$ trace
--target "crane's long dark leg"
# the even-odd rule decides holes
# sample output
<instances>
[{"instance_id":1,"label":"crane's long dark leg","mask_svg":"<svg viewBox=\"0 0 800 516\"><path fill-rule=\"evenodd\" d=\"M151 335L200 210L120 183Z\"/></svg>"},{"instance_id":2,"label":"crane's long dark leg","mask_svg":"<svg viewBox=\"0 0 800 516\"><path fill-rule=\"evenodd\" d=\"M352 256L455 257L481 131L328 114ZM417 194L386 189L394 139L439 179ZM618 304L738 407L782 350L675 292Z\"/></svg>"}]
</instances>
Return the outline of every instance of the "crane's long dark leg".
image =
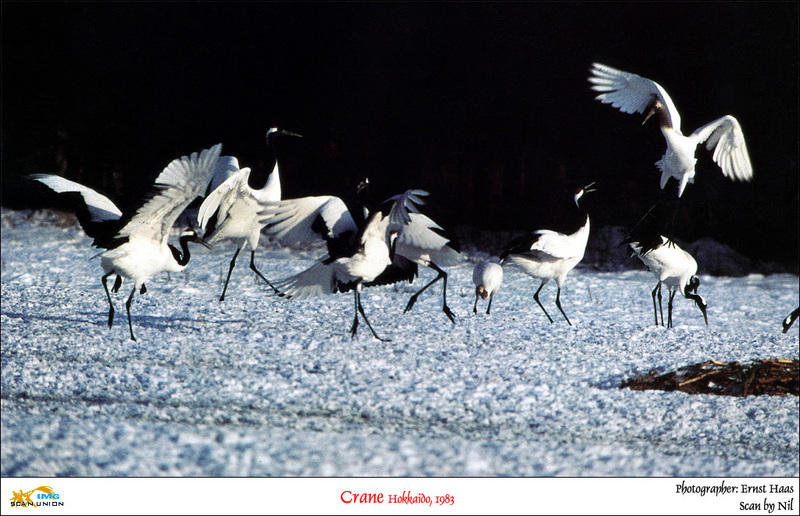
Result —
<instances>
[{"instance_id":1,"label":"crane's long dark leg","mask_svg":"<svg viewBox=\"0 0 800 516\"><path fill-rule=\"evenodd\" d=\"M658 305L659 309L661 306L661 282L659 281L655 287L652 292L653 305L654 309L655 325L658 326L659 324L659 311L656 306L656 296L658 295L659 302ZM661 311L661 324L663 327L663 308Z\"/></svg>"},{"instance_id":2,"label":"crane's long dark leg","mask_svg":"<svg viewBox=\"0 0 800 516\"><path fill-rule=\"evenodd\" d=\"M493 299L494 292L489 296L489 301L486 313L487 315L490 314L490 310Z\"/></svg>"},{"instance_id":3,"label":"crane's long dark leg","mask_svg":"<svg viewBox=\"0 0 800 516\"><path fill-rule=\"evenodd\" d=\"M538 295L542 288L545 284L545 282L543 282L537 290L534 295L534 298L537 303L541 308L547 317L550 323L553 323L553 321L540 301Z\"/></svg>"},{"instance_id":4,"label":"crane's long dark leg","mask_svg":"<svg viewBox=\"0 0 800 516\"><path fill-rule=\"evenodd\" d=\"M476 314L477 312L477 305L479 297L480 296L476 293L474 306L473 309L473 313Z\"/></svg>"},{"instance_id":5,"label":"crane's long dark leg","mask_svg":"<svg viewBox=\"0 0 800 516\"><path fill-rule=\"evenodd\" d=\"M443 279L443 300L442 309L446 316L454 323L455 316L447 305L446 301L447 279L447 273L440 268L434 262L427 266L438 273L437 277L427 284L410 298L408 303L404 311L406 313L411 310L418 298L423 292L440 279Z\"/></svg>"},{"instance_id":6,"label":"crane's long dark leg","mask_svg":"<svg viewBox=\"0 0 800 516\"><path fill-rule=\"evenodd\" d=\"M251 252L250 267L251 271L252 270L271 287L273 291L277 293L278 291L271 282L264 277L256 268L254 262L254 256L255 252L253 249Z\"/></svg>"},{"instance_id":7,"label":"crane's long dark leg","mask_svg":"<svg viewBox=\"0 0 800 516\"><path fill-rule=\"evenodd\" d=\"M358 315L359 299L358 290L354 287L354 318L353 323L351 327L351 338L355 338L359 322L358 319Z\"/></svg>"},{"instance_id":8,"label":"crane's long dark leg","mask_svg":"<svg viewBox=\"0 0 800 516\"><path fill-rule=\"evenodd\" d=\"M113 286L111 290L111 291L115 293L118 292L121 287L123 281L121 276L117 275Z\"/></svg>"},{"instance_id":9,"label":"crane's long dark leg","mask_svg":"<svg viewBox=\"0 0 800 516\"><path fill-rule=\"evenodd\" d=\"M673 300L677 291L675 290L674 290L670 292L668 304L668 328L672 328L672 316L673 304Z\"/></svg>"},{"instance_id":10,"label":"crane's long dark leg","mask_svg":"<svg viewBox=\"0 0 800 516\"><path fill-rule=\"evenodd\" d=\"M446 301L447 283L448 275L437 266L434 264L432 264L439 272L443 277L443 282L442 307L443 311L447 317L451 320L451 323L455 324L455 316L451 310L448 306Z\"/></svg>"},{"instance_id":11,"label":"crane's long dark leg","mask_svg":"<svg viewBox=\"0 0 800 516\"><path fill-rule=\"evenodd\" d=\"M130 332L131 336L131 340L136 341L136 339L133 332L131 318L130 308L134 295L136 292L136 287L134 286L129 297L126 302L126 307Z\"/></svg>"},{"instance_id":12,"label":"crane's long dark leg","mask_svg":"<svg viewBox=\"0 0 800 516\"><path fill-rule=\"evenodd\" d=\"M113 324L113 319L115 311L110 295L107 285L107 278L114 272L112 271L102 276L101 279L109 304L109 310L108 325L110 329ZM121 283L120 277L117 275L117 281Z\"/></svg>"},{"instance_id":13,"label":"crane's long dark leg","mask_svg":"<svg viewBox=\"0 0 800 516\"><path fill-rule=\"evenodd\" d=\"M364 319L367 325L376 339L385 342L390 342L392 339L383 339L379 337L369 322L362 305L360 299L360 293L356 290L356 297L357 309Z\"/></svg>"},{"instance_id":14,"label":"crane's long dark leg","mask_svg":"<svg viewBox=\"0 0 800 516\"><path fill-rule=\"evenodd\" d=\"M229 268L224 286L223 291L218 301L224 301L225 296L232 271L234 268L235 263L241 248L237 248L237 249L231 260Z\"/></svg>"},{"instance_id":15,"label":"crane's long dark leg","mask_svg":"<svg viewBox=\"0 0 800 516\"><path fill-rule=\"evenodd\" d=\"M558 286L556 300L556 304L559 309L567 322L571 327L571 323L569 320L567 316L562 308L560 301L560 294L561 288L562 287Z\"/></svg>"},{"instance_id":16,"label":"crane's long dark leg","mask_svg":"<svg viewBox=\"0 0 800 516\"><path fill-rule=\"evenodd\" d=\"M406 313L411 310L420 295L428 288L436 282L443 277L440 273L437 277L427 284L416 293L411 296L404 311Z\"/></svg>"}]
</instances>

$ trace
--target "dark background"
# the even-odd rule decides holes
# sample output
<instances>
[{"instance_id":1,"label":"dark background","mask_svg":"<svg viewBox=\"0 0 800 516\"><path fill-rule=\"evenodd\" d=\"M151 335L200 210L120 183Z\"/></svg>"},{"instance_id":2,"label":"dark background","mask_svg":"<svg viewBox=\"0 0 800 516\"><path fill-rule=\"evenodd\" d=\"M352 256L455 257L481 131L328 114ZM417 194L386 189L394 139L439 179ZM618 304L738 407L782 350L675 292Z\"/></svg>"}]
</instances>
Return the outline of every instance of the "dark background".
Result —
<instances>
[{"instance_id":1,"label":"dark background","mask_svg":"<svg viewBox=\"0 0 800 516\"><path fill-rule=\"evenodd\" d=\"M657 124L597 102L587 80L591 63L596 61L653 79L668 91L682 115L684 134L727 113L736 116L743 127L755 173L751 184L726 180L706 149L698 149L697 180L685 190L674 236L689 241L705 236L726 243L754 260L780 262L798 271L798 2L627 3L2 3L2 205L13 208L38 207L46 203L21 177L32 172L55 172L103 191L125 209L135 204L164 166L174 158L222 142L224 154L238 156L241 165L266 173L272 169L273 152L265 143L265 131L275 123L306 136L303 140L279 140L284 198L325 193L344 195L358 177L368 176L379 195L391 195L415 186L432 192L427 212L444 227L469 226L491 230L528 230L555 224L564 217L574 185L597 180L598 190L587 203L595 229L608 225L631 226L658 199L660 173L654 165L666 148Z\"/></svg>"}]
</instances>

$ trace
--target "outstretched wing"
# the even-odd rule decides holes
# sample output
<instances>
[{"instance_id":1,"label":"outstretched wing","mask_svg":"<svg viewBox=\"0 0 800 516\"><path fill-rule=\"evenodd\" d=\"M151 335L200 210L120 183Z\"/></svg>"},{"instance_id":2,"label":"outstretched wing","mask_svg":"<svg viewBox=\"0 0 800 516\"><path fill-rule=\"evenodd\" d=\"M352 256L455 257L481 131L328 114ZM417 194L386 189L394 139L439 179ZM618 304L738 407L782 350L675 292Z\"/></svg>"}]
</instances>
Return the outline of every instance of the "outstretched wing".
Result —
<instances>
[{"instance_id":1,"label":"outstretched wing","mask_svg":"<svg viewBox=\"0 0 800 516\"><path fill-rule=\"evenodd\" d=\"M240 170L240 167L237 158L232 156L220 156L218 160L211 180L206 193L210 193L217 189L218 187L234 174Z\"/></svg>"},{"instance_id":2,"label":"outstretched wing","mask_svg":"<svg viewBox=\"0 0 800 516\"><path fill-rule=\"evenodd\" d=\"M214 172L221 149L221 144L217 144L209 149L173 160L155 180L155 192L135 213L117 235L122 238L151 238L156 241L163 242L168 238L169 232L180 213L196 198L205 192Z\"/></svg>"},{"instance_id":3,"label":"outstretched wing","mask_svg":"<svg viewBox=\"0 0 800 516\"><path fill-rule=\"evenodd\" d=\"M422 262L431 261L440 266L456 265L463 261L463 257L459 252L458 247L437 223L422 213L408 213L409 222L401 228L396 244L396 253L409 259Z\"/></svg>"},{"instance_id":4,"label":"outstretched wing","mask_svg":"<svg viewBox=\"0 0 800 516\"><path fill-rule=\"evenodd\" d=\"M59 176L47 174L33 174L28 178L42 183L58 194L75 213L79 222L87 235L95 239L95 244L100 245L99 241L113 233L119 228L119 221L122 216L121 211L110 199L90 188Z\"/></svg>"},{"instance_id":5,"label":"outstretched wing","mask_svg":"<svg viewBox=\"0 0 800 516\"><path fill-rule=\"evenodd\" d=\"M592 84L592 89L601 93L595 98L604 103L609 104L627 114L644 113L657 98L664 107L671 126L676 130L680 129L680 116L673 102L665 90L656 82L632 73L621 71L608 66L597 63L593 63L591 70L592 75L588 79Z\"/></svg>"},{"instance_id":6,"label":"outstretched wing","mask_svg":"<svg viewBox=\"0 0 800 516\"><path fill-rule=\"evenodd\" d=\"M346 205L340 198L332 196L315 196L293 199L288 199L273 203L269 203L260 214L266 223L264 231L273 238L284 244L297 243L311 243L327 241L350 231L355 233L358 229Z\"/></svg>"},{"instance_id":7,"label":"outstretched wing","mask_svg":"<svg viewBox=\"0 0 800 516\"><path fill-rule=\"evenodd\" d=\"M393 226L403 226L411 222L410 213L419 213L418 207L426 203L421 197L430 195L427 191L416 189L408 190L401 194L393 196L386 200L379 206L379 210L385 215L389 215L389 224Z\"/></svg>"},{"instance_id":8,"label":"outstretched wing","mask_svg":"<svg viewBox=\"0 0 800 516\"><path fill-rule=\"evenodd\" d=\"M753 177L752 166L746 146L742 129L737 119L730 115L726 115L697 129L692 136L696 137L699 143L705 143L708 150L713 150L713 159L720 167L727 178L748 181Z\"/></svg>"},{"instance_id":9,"label":"outstretched wing","mask_svg":"<svg viewBox=\"0 0 800 516\"><path fill-rule=\"evenodd\" d=\"M41 182L57 193L64 193L73 192L78 194L81 203L80 207L85 209L90 221L95 222L100 222L119 219L123 214L119 209L110 199L90 188L56 175L44 174L33 174L28 178Z\"/></svg>"},{"instance_id":10,"label":"outstretched wing","mask_svg":"<svg viewBox=\"0 0 800 516\"><path fill-rule=\"evenodd\" d=\"M207 231L204 238L208 239L221 222L226 219L237 199L249 197L248 180L250 173L250 168L245 167L231 175L221 184L208 195L201 205L198 211L198 223L201 229Z\"/></svg>"},{"instance_id":11,"label":"outstretched wing","mask_svg":"<svg viewBox=\"0 0 800 516\"><path fill-rule=\"evenodd\" d=\"M301 299L309 297L313 297L337 292L337 282L335 276L335 267L331 263L327 263L327 256L307 269L293 276L277 280L272 283L277 290L277 295L289 299Z\"/></svg>"},{"instance_id":12,"label":"outstretched wing","mask_svg":"<svg viewBox=\"0 0 800 516\"><path fill-rule=\"evenodd\" d=\"M390 228L398 231L398 238L396 244L396 253L413 261L421 262L432 261L438 265L454 265L462 261L462 257L455 244L438 224L427 216L419 212L419 207L425 203L422 197L430 195L426 190L413 189L392 197L381 203L379 209L384 215L388 214Z\"/></svg>"},{"instance_id":13,"label":"outstretched wing","mask_svg":"<svg viewBox=\"0 0 800 516\"><path fill-rule=\"evenodd\" d=\"M368 287L394 284L404 281L411 283L418 274L418 264L405 258L401 254L396 254L392 263L379 275L372 281L363 283L363 287ZM340 285L340 292L346 292L352 289L349 287Z\"/></svg>"}]
</instances>

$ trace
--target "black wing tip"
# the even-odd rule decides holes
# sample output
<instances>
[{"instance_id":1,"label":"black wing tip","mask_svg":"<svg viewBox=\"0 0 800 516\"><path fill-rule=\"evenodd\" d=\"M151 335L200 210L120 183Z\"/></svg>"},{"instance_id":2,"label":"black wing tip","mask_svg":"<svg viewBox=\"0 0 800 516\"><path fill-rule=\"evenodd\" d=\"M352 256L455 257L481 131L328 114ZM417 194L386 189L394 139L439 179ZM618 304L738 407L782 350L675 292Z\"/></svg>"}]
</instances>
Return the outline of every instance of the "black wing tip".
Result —
<instances>
[{"instance_id":1,"label":"black wing tip","mask_svg":"<svg viewBox=\"0 0 800 516\"><path fill-rule=\"evenodd\" d=\"M418 264L397 255L394 263L386 267L383 272L372 281L363 283L364 287L378 286L399 283L403 281L407 281L411 284L418 275Z\"/></svg>"},{"instance_id":2,"label":"black wing tip","mask_svg":"<svg viewBox=\"0 0 800 516\"><path fill-rule=\"evenodd\" d=\"M433 227L429 228L432 232L449 241L444 245L450 248L458 253L462 253L462 246L460 242L451 234L446 230L440 227Z\"/></svg>"},{"instance_id":3,"label":"black wing tip","mask_svg":"<svg viewBox=\"0 0 800 516\"><path fill-rule=\"evenodd\" d=\"M652 215L645 215L635 226L625 233L622 245L635 245L641 248L640 254L645 254L661 246L663 242L661 227L654 219Z\"/></svg>"},{"instance_id":4,"label":"black wing tip","mask_svg":"<svg viewBox=\"0 0 800 516\"><path fill-rule=\"evenodd\" d=\"M542 236L538 233L530 233L513 239L508 243L504 251L501 253L499 258L501 263L504 263L508 256L512 254L521 254L530 251L532 245Z\"/></svg>"},{"instance_id":5,"label":"black wing tip","mask_svg":"<svg viewBox=\"0 0 800 516\"><path fill-rule=\"evenodd\" d=\"M214 213L209 219L206 225L206 229L203 236L203 240L207 240L212 237L217 228L219 215L219 208L217 208Z\"/></svg>"}]
</instances>

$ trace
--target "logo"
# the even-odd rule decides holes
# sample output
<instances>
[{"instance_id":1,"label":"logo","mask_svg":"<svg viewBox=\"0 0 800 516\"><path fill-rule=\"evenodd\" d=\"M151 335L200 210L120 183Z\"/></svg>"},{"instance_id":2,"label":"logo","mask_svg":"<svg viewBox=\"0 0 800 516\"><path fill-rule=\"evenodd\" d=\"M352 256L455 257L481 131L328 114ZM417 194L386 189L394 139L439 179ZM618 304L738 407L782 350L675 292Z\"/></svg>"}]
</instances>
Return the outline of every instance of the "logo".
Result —
<instances>
[{"instance_id":1,"label":"logo","mask_svg":"<svg viewBox=\"0 0 800 516\"><path fill-rule=\"evenodd\" d=\"M64 502L59 500L60 495L56 493L52 487L46 486L40 486L30 491L12 491L13 495L11 499L11 507L27 507L56 506L64 506ZM38 491L35 497L36 501L31 497Z\"/></svg>"}]
</instances>

